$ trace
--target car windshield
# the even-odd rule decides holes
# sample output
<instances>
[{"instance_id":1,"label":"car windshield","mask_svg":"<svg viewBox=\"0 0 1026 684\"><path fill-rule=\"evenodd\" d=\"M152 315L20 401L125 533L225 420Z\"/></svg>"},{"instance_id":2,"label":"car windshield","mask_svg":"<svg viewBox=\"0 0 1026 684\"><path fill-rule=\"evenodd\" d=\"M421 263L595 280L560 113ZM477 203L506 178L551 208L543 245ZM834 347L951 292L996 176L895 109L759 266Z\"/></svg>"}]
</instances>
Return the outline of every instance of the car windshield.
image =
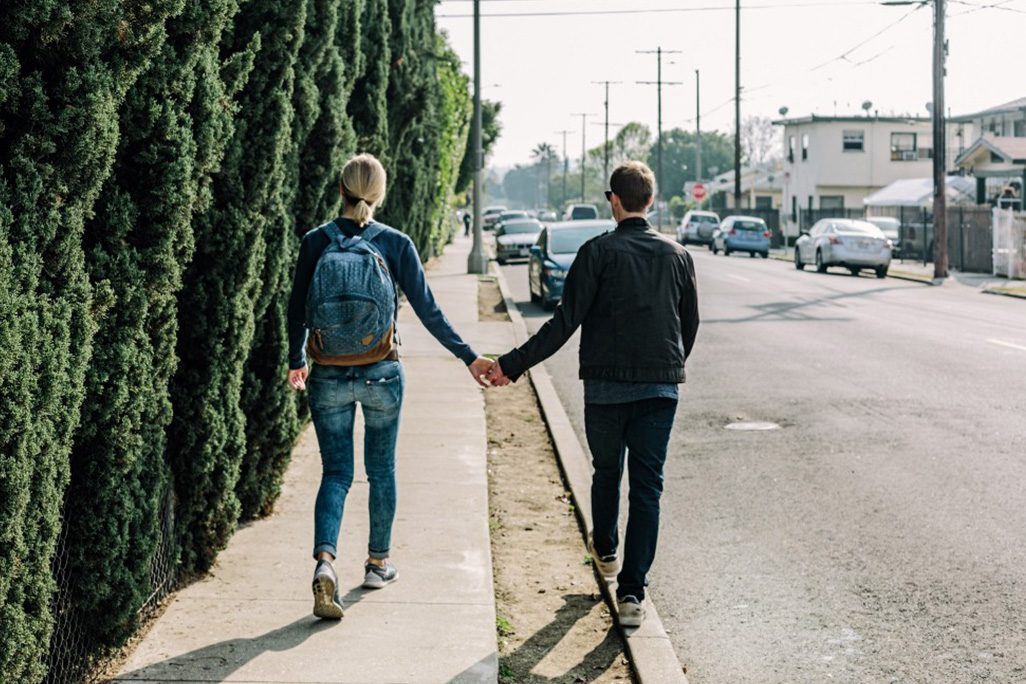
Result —
<instances>
[{"instance_id":1,"label":"car windshield","mask_svg":"<svg viewBox=\"0 0 1026 684\"><path fill-rule=\"evenodd\" d=\"M715 224L719 223L718 219L714 216L708 215L693 215L690 219L691 222L700 223L708 223Z\"/></svg>"},{"instance_id":2,"label":"car windshield","mask_svg":"<svg viewBox=\"0 0 1026 684\"><path fill-rule=\"evenodd\" d=\"M574 219L597 218L597 210L592 207L575 207L572 212L572 216Z\"/></svg>"},{"instance_id":3,"label":"car windshield","mask_svg":"<svg viewBox=\"0 0 1026 684\"><path fill-rule=\"evenodd\" d=\"M748 230L765 230L764 224L754 221L739 220L734 222L733 227L737 229Z\"/></svg>"},{"instance_id":4,"label":"car windshield","mask_svg":"<svg viewBox=\"0 0 1026 684\"><path fill-rule=\"evenodd\" d=\"M520 211L514 211L510 212L503 212L500 216L500 220L507 221L511 219L517 219L528 218L526 212Z\"/></svg>"},{"instance_id":5,"label":"car windshield","mask_svg":"<svg viewBox=\"0 0 1026 684\"><path fill-rule=\"evenodd\" d=\"M536 234L541 231L541 225L537 221L531 220L516 221L504 223L502 227L503 234L507 235L514 234L527 234L531 233Z\"/></svg>"},{"instance_id":6,"label":"car windshield","mask_svg":"<svg viewBox=\"0 0 1026 684\"><path fill-rule=\"evenodd\" d=\"M611 230L610 226L601 225L576 228L563 228L552 231L549 239L550 251L555 254L574 254L588 240Z\"/></svg>"},{"instance_id":7,"label":"car windshield","mask_svg":"<svg viewBox=\"0 0 1026 684\"><path fill-rule=\"evenodd\" d=\"M878 237L882 236L882 232L873 224L865 222L849 222L845 223L840 223L836 224L836 232L840 234L869 235L867 236Z\"/></svg>"}]
</instances>

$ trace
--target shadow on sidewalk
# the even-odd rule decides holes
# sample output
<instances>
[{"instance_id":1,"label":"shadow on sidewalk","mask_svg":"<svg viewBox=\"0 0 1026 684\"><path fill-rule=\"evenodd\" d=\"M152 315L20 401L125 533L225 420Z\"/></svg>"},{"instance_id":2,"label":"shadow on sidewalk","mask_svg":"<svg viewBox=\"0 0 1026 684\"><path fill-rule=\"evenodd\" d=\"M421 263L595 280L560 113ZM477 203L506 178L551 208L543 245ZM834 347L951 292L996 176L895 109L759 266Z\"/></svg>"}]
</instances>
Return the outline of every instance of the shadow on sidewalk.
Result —
<instances>
[{"instance_id":1,"label":"shadow on sidewalk","mask_svg":"<svg viewBox=\"0 0 1026 684\"><path fill-rule=\"evenodd\" d=\"M282 652L296 648L311 636L339 625L338 621L321 620L311 615L299 619L287 625L253 638L241 638L225 640L184 654L174 656L160 662L117 676L112 682L146 681L159 680L184 681L223 682L248 663L267 652Z\"/></svg>"},{"instance_id":2,"label":"shadow on sidewalk","mask_svg":"<svg viewBox=\"0 0 1026 684\"><path fill-rule=\"evenodd\" d=\"M502 658L499 681L521 684L553 684L571 681L583 683L593 682L599 678L620 658L624 657L624 646L614 626L610 627L601 641L577 663L568 668L566 672L549 677L531 672L548 654L556 648L571 631L576 623L594 609L596 605L606 605L600 600L594 601L591 594L564 594L564 604L559 608L551 621L528 638L525 642ZM470 670L451 680L446 684L462 684Z\"/></svg>"}]
</instances>

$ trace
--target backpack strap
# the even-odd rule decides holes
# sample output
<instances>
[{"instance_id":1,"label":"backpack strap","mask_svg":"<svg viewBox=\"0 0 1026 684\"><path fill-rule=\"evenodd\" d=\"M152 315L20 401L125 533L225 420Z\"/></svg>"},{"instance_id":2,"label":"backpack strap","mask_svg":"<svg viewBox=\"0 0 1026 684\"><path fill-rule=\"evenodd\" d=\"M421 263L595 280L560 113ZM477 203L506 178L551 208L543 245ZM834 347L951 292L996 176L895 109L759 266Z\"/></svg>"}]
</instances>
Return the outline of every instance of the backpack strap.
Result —
<instances>
[{"instance_id":1,"label":"backpack strap","mask_svg":"<svg viewBox=\"0 0 1026 684\"><path fill-rule=\"evenodd\" d=\"M339 240L339 238L343 237L343 233L339 226L334 221L330 221L329 223L325 224L321 227L329 237L330 242L335 242Z\"/></svg>"},{"instance_id":2,"label":"backpack strap","mask_svg":"<svg viewBox=\"0 0 1026 684\"><path fill-rule=\"evenodd\" d=\"M370 222L365 227L360 236L363 240L370 241L374 240L379 235L383 233L385 229L381 224L374 222Z\"/></svg>"}]
</instances>

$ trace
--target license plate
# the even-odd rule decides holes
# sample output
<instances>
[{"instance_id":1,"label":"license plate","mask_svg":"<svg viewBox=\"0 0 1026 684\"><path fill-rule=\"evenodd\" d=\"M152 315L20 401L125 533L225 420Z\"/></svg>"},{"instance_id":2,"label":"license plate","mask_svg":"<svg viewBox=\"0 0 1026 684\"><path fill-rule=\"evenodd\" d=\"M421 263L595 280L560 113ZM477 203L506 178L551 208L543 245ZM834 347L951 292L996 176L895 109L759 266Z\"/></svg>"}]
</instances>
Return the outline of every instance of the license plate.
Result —
<instances>
[{"instance_id":1,"label":"license plate","mask_svg":"<svg viewBox=\"0 0 1026 684\"><path fill-rule=\"evenodd\" d=\"M518 255L523 257L524 256L528 256L529 252L529 250L525 248L523 248L518 250Z\"/></svg>"}]
</instances>

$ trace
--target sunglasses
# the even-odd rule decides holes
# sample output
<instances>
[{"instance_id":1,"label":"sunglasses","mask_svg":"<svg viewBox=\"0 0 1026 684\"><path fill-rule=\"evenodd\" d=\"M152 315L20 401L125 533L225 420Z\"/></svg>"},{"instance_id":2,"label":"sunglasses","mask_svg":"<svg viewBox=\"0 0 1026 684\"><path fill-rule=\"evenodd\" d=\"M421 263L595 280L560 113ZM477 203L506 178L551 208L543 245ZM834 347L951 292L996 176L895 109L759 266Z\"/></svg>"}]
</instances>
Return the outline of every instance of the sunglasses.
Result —
<instances>
[{"instance_id":1,"label":"sunglasses","mask_svg":"<svg viewBox=\"0 0 1026 684\"><path fill-rule=\"evenodd\" d=\"M605 190L604 192L605 198L606 196L607 201L611 201L611 199L613 192L610 190Z\"/></svg>"}]
</instances>

